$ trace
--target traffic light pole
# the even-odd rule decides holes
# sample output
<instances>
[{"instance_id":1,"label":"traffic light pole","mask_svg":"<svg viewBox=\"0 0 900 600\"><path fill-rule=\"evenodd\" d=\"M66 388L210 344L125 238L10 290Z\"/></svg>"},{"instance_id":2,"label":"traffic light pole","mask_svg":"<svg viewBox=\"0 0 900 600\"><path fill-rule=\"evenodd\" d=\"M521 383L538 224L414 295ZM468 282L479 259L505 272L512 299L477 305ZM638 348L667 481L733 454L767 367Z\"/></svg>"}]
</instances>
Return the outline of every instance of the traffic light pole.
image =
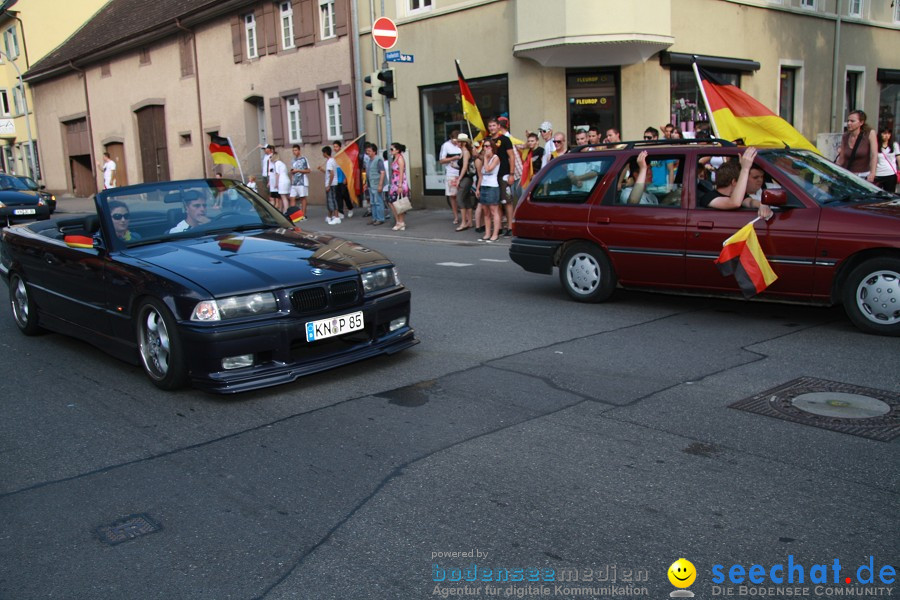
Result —
<instances>
[{"instance_id":1,"label":"traffic light pole","mask_svg":"<svg viewBox=\"0 0 900 600\"><path fill-rule=\"evenodd\" d=\"M384 104L385 127L386 131L386 144L385 149L388 150L388 155L390 159L390 149L392 142L392 132L391 109L391 99L388 95L383 98ZM389 67L386 57L387 50L383 50L383 55L384 59L382 65L382 70L388 69Z\"/></svg>"}]
</instances>

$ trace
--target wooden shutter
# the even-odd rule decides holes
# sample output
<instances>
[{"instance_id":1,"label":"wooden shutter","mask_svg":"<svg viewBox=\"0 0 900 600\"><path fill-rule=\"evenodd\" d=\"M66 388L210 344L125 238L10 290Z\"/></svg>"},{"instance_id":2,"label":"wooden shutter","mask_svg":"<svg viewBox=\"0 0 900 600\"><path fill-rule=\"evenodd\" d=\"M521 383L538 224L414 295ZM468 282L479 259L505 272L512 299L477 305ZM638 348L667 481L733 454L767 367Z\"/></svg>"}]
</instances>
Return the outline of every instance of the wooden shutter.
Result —
<instances>
[{"instance_id":1,"label":"wooden shutter","mask_svg":"<svg viewBox=\"0 0 900 600\"><path fill-rule=\"evenodd\" d=\"M284 103L281 97L270 98L270 106L272 130L271 134L272 138L272 143L276 148L284 146L286 138L284 130Z\"/></svg>"},{"instance_id":2,"label":"wooden shutter","mask_svg":"<svg viewBox=\"0 0 900 600\"><path fill-rule=\"evenodd\" d=\"M242 31L242 18L238 15L234 15L231 20L231 28L234 64L242 62L243 56Z\"/></svg>"},{"instance_id":3,"label":"wooden shutter","mask_svg":"<svg viewBox=\"0 0 900 600\"><path fill-rule=\"evenodd\" d=\"M298 47L314 44L315 40L316 25L314 0L293 0L294 4L295 28L295 43Z\"/></svg>"},{"instance_id":4,"label":"wooden shutter","mask_svg":"<svg viewBox=\"0 0 900 600\"><path fill-rule=\"evenodd\" d=\"M183 33L179 39L179 46L181 69L182 77L194 75L193 50L193 36L189 33Z\"/></svg>"},{"instance_id":5,"label":"wooden shutter","mask_svg":"<svg viewBox=\"0 0 900 600\"><path fill-rule=\"evenodd\" d=\"M319 143L323 140L322 131L322 116L320 110L320 96L317 90L300 93L298 97L300 105L302 129L302 134L304 143Z\"/></svg>"},{"instance_id":6,"label":"wooden shutter","mask_svg":"<svg viewBox=\"0 0 900 600\"><path fill-rule=\"evenodd\" d=\"M278 39L276 23L277 17L275 11L275 4L270 1L264 3L262 7L262 19L258 26L263 30L265 45L265 53L272 55L277 53L278 49Z\"/></svg>"},{"instance_id":7,"label":"wooden shutter","mask_svg":"<svg viewBox=\"0 0 900 600\"><path fill-rule=\"evenodd\" d=\"M335 35L338 37L348 35L348 7L347 0L335 0L334 6L335 12Z\"/></svg>"},{"instance_id":8,"label":"wooden shutter","mask_svg":"<svg viewBox=\"0 0 900 600\"><path fill-rule=\"evenodd\" d=\"M356 118L352 94L352 88L350 84L338 86L338 90L340 102L342 126L341 134L345 140L356 138L356 128L355 130Z\"/></svg>"}]
</instances>

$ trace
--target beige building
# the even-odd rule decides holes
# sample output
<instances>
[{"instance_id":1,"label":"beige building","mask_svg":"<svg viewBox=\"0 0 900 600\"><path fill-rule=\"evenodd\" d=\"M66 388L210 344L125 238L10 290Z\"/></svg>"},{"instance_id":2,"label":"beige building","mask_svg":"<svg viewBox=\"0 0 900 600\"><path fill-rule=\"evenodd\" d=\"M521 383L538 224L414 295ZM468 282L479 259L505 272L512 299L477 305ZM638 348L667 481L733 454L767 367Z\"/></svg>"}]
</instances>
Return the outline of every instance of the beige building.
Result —
<instances>
[{"instance_id":1,"label":"beige building","mask_svg":"<svg viewBox=\"0 0 900 600\"><path fill-rule=\"evenodd\" d=\"M645 129L673 123L689 135L706 124L707 117L690 64L694 54L702 64L739 87L785 118L815 144L819 134L840 131L847 112L858 107L867 112L871 126L885 125L900 133L900 35L900 3L881 0L386 0L385 12L398 25L398 42L393 49L412 56L412 62L394 63L398 98L391 103L392 139L406 144L410 156L413 197L442 206L443 174L435 159L450 129L463 125L454 59L458 59L483 117L509 115L512 135L521 138L547 120L571 139L576 129L593 125L619 128L624 139L640 139ZM370 9L359 10L362 72L372 71L382 59L381 50L373 62ZM384 119L367 112L366 128L370 133L380 129L385 140Z\"/></svg>"},{"instance_id":2,"label":"beige building","mask_svg":"<svg viewBox=\"0 0 900 600\"><path fill-rule=\"evenodd\" d=\"M238 178L239 171L212 164L208 147L211 134L230 138L245 175L261 176L260 144L273 143L287 163L292 143L300 144L314 166L321 162L320 146L336 139L352 139L356 134L348 0L160 0L151 4L141 0L111 0L83 28L27 71L26 79L33 87L39 128L45 140L40 149L48 188L88 196L102 185L101 156L107 151L116 163L117 184L210 176L216 171Z\"/></svg>"},{"instance_id":3,"label":"beige building","mask_svg":"<svg viewBox=\"0 0 900 600\"><path fill-rule=\"evenodd\" d=\"M30 175L40 179L38 140L32 95L28 85L20 82L20 75L25 73L31 65L61 43L108 0L80 0L76 2L60 2L56 0L6 0L0 4L0 34L2 38L0 45L0 165L5 171Z\"/></svg>"}]
</instances>

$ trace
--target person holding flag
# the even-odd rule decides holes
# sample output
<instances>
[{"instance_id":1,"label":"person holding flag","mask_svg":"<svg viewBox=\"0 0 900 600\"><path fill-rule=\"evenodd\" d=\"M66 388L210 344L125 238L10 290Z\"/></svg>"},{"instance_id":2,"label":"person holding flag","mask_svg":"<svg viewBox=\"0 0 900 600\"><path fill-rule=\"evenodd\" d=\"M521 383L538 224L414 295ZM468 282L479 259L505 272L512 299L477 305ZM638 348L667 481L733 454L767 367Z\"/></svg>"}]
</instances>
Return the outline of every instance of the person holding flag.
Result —
<instances>
[{"instance_id":1,"label":"person holding flag","mask_svg":"<svg viewBox=\"0 0 900 600\"><path fill-rule=\"evenodd\" d=\"M703 197L699 199L698 205L723 210L732 210L744 207L752 208L757 204L753 199L747 196L747 187L750 171L757 153L756 148L750 147L741 154L739 165L731 161L725 162L716 172L716 188ZM768 205L758 204L758 216L767 220L773 215L773 211Z\"/></svg>"},{"instance_id":2,"label":"person holding flag","mask_svg":"<svg viewBox=\"0 0 900 600\"><path fill-rule=\"evenodd\" d=\"M475 102L474 97L461 71L460 65L458 60L456 60L456 67L460 89L460 93L464 118L470 125L479 131L473 138L476 143L485 137L487 129ZM471 126L468 135L472 138Z\"/></svg>"}]
</instances>

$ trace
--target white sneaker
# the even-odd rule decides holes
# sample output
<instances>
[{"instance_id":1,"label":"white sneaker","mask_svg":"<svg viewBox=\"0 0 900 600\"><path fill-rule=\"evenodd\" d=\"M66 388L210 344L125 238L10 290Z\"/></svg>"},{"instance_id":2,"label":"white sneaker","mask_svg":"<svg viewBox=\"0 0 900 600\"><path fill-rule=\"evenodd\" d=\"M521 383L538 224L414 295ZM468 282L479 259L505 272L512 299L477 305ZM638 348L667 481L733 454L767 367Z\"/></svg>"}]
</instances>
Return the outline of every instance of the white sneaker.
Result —
<instances>
[{"instance_id":1,"label":"white sneaker","mask_svg":"<svg viewBox=\"0 0 900 600\"><path fill-rule=\"evenodd\" d=\"M332 222L332 225L337 225L341 223L342 221L342 219L338 217L336 218L334 218Z\"/></svg>"},{"instance_id":2,"label":"white sneaker","mask_svg":"<svg viewBox=\"0 0 900 600\"><path fill-rule=\"evenodd\" d=\"M331 217L326 217L326 224L331 225L335 224L334 223L334 219Z\"/></svg>"},{"instance_id":3,"label":"white sneaker","mask_svg":"<svg viewBox=\"0 0 900 600\"><path fill-rule=\"evenodd\" d=\"M347 218L351 218L353 215L353 210L349 210L347 213Z\"/></svg>"},{"instance_id":4,"label":"white sneaker","mask_svg":"<svg viewBox=\"0 0 900 600\"><path fill-rule=\"evenodd\" d=\"M340 221L341 220L344 218L344 214L343 213L339 213L337 217L334 217Z\"/></svg>"}]
</instances>

